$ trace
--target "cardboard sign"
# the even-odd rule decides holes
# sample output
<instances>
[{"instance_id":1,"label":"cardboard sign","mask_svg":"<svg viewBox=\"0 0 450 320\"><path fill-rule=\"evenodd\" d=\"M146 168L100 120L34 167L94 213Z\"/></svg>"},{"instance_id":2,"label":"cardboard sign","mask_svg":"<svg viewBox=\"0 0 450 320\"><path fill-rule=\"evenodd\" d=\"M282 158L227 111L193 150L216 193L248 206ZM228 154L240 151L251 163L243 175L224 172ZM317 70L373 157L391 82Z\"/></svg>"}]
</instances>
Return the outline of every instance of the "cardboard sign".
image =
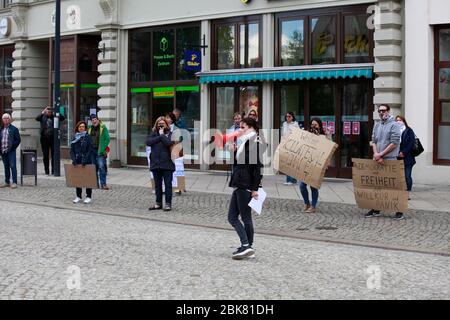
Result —
<instances>
[{"instance_id":1,"label":"cardboard sign","mask_svg":"<svg viewBox=\"0 0 450 320\"><path fill-rule=\"evenodd\" d=\"M405 212L408 208L408 193L406 190L406 182L404 168L404 162L395 160L386 160L384 165L381 165L372 160L360 159L352 159L353 163L353 181L355 197L357 203L360 208L367 209L373 209L382 211L397 212Z\"/></svg>"},{"instance_id":2,"label":"cardboard sign","mask_svg":"<svg viewBox=\"0 0 450 320\"><path fill-rule=\"evenodd\" d=\"M352 125L352 131L353 135L360 135L360 122L353 122Z\"/></svg>"},{"instance_id":3,"label":"cardboard sign","mask_svg":"<svg viewBox=\"0 0 450 320\"><path fill-rule=\"evenodd\" d=\"M71 164L65 164L64 167L65 171L66 183L67 187L84 188L97 189L99 188L97 178L95 165L87 165L84 167L80 165L75 167Z\"/></svg>"},{"instance_id":4,"label":"cardboard sign","mask_svg":"<svg viewBox=\"0 0 450 320\"><path fill-rule=\"evenodd\" d=\"M323 136L319 136L300 129L294 128L291 132L291 134L282 140L275 153L274 160L274 169L282 173L295 178L315 188L320 189L327 168L334 153L338 147L337 144L327 139Z\"/></svg>"}]
</instances>

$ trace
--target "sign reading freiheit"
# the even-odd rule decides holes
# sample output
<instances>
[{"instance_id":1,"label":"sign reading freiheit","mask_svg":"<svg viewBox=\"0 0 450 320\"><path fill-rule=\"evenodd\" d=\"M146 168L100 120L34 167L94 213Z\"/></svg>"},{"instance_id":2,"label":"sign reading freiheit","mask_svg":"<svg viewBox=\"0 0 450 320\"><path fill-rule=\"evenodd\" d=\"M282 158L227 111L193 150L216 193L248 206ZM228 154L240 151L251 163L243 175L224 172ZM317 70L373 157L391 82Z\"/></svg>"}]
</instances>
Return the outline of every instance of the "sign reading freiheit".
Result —
<instances>
[{"instance_id":1,"label":"sign reading freiheit","mask_svg":"<svg viewBox=\"0 0 450 320\"><path fill-rule=\"evenodd\" d=\"M359 207L365 209L370 209L393 212L405 212L408 208L408 193L406 190L406 183L404 167L404 161L388 160L384 161L384 165L379 164L373 160L361 159L352 159L353 163L353 179L355 198Z\"/></svg>"}]
</instances>

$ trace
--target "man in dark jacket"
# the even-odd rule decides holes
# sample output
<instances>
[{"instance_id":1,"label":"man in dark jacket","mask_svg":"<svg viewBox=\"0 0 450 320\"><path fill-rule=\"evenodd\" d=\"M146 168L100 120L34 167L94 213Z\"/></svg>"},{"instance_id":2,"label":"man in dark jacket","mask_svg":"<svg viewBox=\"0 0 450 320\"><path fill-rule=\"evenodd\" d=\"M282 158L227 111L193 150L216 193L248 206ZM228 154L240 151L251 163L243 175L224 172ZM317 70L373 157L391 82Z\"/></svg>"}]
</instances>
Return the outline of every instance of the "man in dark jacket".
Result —
<instances>
[{"instance_id":1,"label":"man in dark jacket","mask_svg":"<svg viewBox=\"0 0 450 320\"><path fill-rule=\"evenodd\" d=\"M17 186L17 178L16 155L16 150L20 144L21 140L19 130L15 126L11 125L11 116L7 113L2 116L2 126L0 130L0 149L5 171L5 184L0 185L1 188L10 187L16 190ZM11 175L12 173L12 184L10 184Z\"/></svg>"},{"instance_id":2,"label":"man in dark jacket","mask_svg":"<svg viewBox=\"0 0 450 320\"><path fill-rule=\"evenodd\" d=\"M45 172L46 176L50 174L49 165L49 158L51 155L52 166L51 173L53 176L54 170L54 162L53 158L54 142L54 115L51 107L47 106L40 115L36 117L36 121L40 122L40 139L43 155L43 159ZM60 121L64 121L65 117L62 115L59 116Z\"/></svg>"}]
</instances>

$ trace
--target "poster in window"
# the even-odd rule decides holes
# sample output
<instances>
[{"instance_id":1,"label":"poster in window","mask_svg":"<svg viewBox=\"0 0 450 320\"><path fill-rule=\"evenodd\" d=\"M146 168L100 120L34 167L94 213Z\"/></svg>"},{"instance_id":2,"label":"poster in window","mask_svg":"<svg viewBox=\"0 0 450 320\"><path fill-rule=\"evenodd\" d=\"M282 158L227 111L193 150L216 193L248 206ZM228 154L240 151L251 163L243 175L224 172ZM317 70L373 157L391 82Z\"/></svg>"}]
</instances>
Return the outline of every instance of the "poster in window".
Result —
<instances>
[{"instance_id":1,"label":"poster in window","mask_svg":"<svg viewBox=\"0 0 450 320\"><path fill-rule=\"evenodd\" d=\"M345 135L351 135L352 133L351 122L344 122L343 129L344 136Z\"/></svg>"},{"instance_id":2,"label":"poster in window","mask_svg":"<svg viewBox=\"0 0 450 320\"><path fill-rule=\"evenodd\" d=\"M332 122L328 122L328 130L330 134L334 135L336 132L335 122L334 121Z\"/></svg>"},{"instance_id":3,"label":"poster in window","mask_svg":"<svg viewBox=\"0 0 450 320\"><path fill-rule=\"evenodd\" d=\"M355 135L360 135L360 126L361 128L360 122L353 122L352 127L352 134Z\"/></svg>"}]
</instances>

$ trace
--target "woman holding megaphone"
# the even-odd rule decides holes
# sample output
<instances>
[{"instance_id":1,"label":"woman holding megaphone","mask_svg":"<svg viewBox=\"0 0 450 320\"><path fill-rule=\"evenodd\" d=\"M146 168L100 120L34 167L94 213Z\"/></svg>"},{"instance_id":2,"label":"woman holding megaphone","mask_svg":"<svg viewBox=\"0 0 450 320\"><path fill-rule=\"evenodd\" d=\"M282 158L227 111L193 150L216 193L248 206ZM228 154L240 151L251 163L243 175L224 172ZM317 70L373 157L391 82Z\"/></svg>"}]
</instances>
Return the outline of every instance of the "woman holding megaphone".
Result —
<instances>
[{"instance_id":1,"label":"woman holding megaphone","mask_svg":"<svg viewBox=\"0 0 450 320\"><path fill-rule=\"evenodd\" d=\"M234 155L235 168L233 170L230 183L230 187L234 188L230 204L228 215L228 220L240 237L241 245L233 254L232 259L239 260L254 257L255 252L252 247L254 239L254 231L251 210L249 204L252 198L258 198L258 191L261 186L262 178L261 170L263 166L259 156L263 151L264 146L261 142L259 135L259 128L257 123L254 119L246 118L240 122L240 131L242 134L240 147L235 144L230 146L230 150ZM242 222L238 219L240 215Z\"/></svg>"}]
</instances>

